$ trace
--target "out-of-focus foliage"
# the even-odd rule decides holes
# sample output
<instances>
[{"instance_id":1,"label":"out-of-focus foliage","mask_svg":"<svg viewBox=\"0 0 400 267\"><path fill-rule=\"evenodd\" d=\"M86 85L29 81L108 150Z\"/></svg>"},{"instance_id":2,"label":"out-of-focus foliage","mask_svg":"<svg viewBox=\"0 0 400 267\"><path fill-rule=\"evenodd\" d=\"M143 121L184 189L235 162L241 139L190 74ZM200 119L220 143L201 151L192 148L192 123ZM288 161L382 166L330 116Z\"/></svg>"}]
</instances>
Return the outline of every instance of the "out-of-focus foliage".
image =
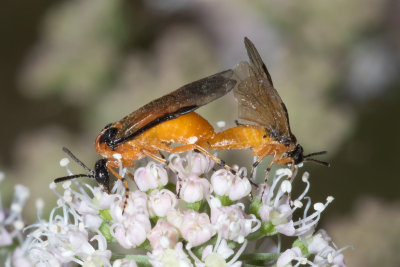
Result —
<instances>
[{"instance_id":1,"label":"out-of-focus foliage","mask_svg":"<svg viewBox=\"0 0 400 267\"><path fill-rule=\"evenodd\" d=\"M371 198L362 198L354 205L353 212L350 216L330 221L327 226L327 229L335 240L343 240L340 242L350 242L354 246L354 250L349 250L345 252L348 266L363 266L367 267L380 266L394 267L399 265L400 260L400 256L398 252L400 248L399 238L400 234L400 203L387 203Z\"/></svg>"},{"instance_id":2,"label":"out-of-focus foliage","mask_svg":"<svg viewBox=\"0 0 400 267\"><path fill-rule=\"evenodd\" d=\"M122 10L122 1L115 0L111 1L101 0L95 3L88 1L84 2L80 1L63 2L51 9L44 19L40 41L35 46L28 61L25 66L25 70L21 77L23 92L35 97L45 97L51 94L59 94L62 99L71 103L80 104L88 103L89 99L109 86L110 81L115 74L121 52L122 45L126 39L126 24Z\"/></svg>"}]
</instances>

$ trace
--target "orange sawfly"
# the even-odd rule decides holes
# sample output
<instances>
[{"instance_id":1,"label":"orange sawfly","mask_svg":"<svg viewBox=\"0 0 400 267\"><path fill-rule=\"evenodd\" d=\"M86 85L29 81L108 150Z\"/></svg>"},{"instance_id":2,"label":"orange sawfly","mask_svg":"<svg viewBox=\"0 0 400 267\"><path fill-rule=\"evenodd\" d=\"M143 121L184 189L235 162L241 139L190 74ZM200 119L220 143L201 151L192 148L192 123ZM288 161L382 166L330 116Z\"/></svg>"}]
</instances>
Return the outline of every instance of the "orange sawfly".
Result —
<instances>
[{"instance_id":1,"label":"orange sawfly","mask_svg":"<svg viewBox=\"0 0 400 267\"><path fill-rule=\"evenodd\" d=\"M96 139L95 144L96 151L105 158L97 161L93 172L69 152L68 154L88 171L88 175L81 174L57 178L55 183L82 176L93 178L109 189L109 172L122 181L126 191L124 210L127 203L129 190L126 179L118 174L114 169L120 167L134 167L134 161L148 156L160 162L165 164L166 160L157 156L160 151L165 151L171 153L178 153L190 150L196 149L212 157L207 151L197 145L198 142L212 138L215 132L210 123L194 111L200 107L221 97L233 89L236 83L232 70L227 70L188 84L170 93L152 101L116 122L106 125ZM127 171L128 176L133 177L131 173ZM98 174L102 175L100 180Z\"/></svg>"}]
</instances>

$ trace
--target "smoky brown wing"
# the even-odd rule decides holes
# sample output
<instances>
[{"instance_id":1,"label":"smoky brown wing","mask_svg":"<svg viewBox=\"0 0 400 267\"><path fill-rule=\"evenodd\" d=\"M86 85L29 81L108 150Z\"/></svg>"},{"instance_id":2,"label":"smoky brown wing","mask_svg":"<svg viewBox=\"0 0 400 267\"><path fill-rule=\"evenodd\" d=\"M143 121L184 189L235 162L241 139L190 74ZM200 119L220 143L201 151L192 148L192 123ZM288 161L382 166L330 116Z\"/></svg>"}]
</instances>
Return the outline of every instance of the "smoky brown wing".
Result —
<instances>
[{"instance_id":1,"label":"smoky brown wing","mask_svg":"<svg viewBox=\"0 0 400 267\"><path fill-rule=\"evenodd\" d=\"M239 106L239 119L265 127L271 137L278 139L283 139L286 137L291 137L291 133L290 128L287 110L277 91L273 86L271 77L266 67L253 43L249 39L245 38L245 44L248 54L251 63L241 62L235 69L235 73L239 81L238 85L234 90L234 94Z\"/></svg>"},{"instance_id":2,"label":"smoky brown wing","mask_svg":"<svg viewBox=\"0 0 400 267\"><path fill-rule=\"evenodd\" d=\"M154 100L142 107L123 118L120 122L122 126L119 130L117 136L119 143L128 140L150 128L158 124L168 120L173 119L182 115L190 112L226 94L234 88L236 81L233 77L233 70L227 70L185 85L171 93Z\"/></svg>"}]
</instances>

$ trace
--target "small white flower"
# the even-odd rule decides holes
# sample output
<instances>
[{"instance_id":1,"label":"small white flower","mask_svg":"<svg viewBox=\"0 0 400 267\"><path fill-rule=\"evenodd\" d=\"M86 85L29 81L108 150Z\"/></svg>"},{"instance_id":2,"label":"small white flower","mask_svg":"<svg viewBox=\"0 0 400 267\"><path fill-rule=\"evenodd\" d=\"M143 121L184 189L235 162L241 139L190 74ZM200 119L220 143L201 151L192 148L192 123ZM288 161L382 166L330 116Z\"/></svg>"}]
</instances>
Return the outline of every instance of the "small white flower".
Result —
<instances>
[{"instance_id":1,"label":"small white flower","mask_svg":"<svg viewBox=\"0 0 400 267\"><path fill-rule=\"evenodd\" d=\"M182 223L183 218L183 214L180 210L174 209L170 209L167 213L166 218L168 222L176 228L179 229Z\"/></svg>"},{"instance_id":2,"label":"small white flower","mask_svg":"<svg viewBox=\"0 0 400 267\"><path fill-rule=\"evenodd\" d=\"M12 244L13 242L13 238L11 234L5 229L7 228L1 227L0 228L0 246L7 246ZM0 212L2 212L1 210Z\"/></svg>"},{"instance_id":3,"label":"small white flower","mask_svg":"<svg viewBox=\"0 0 400 267\"><path fill-rule=\"evenodd\" d=\"M262 223L253 214L249 215L245 214L244 209L244 205L240 204L237 204L229 206L222 206L220 202L217 198L214 198L213 201L210 201L211 215L211 221L214 225L218 233L222 238L232 240L239 243L243 243L245 241L245 237L251 233L257 231Z\"/></svg>"},{"instance_id":4,"label":"small white flower","mask_svg":"<svg viewBox=\"0 0 400 267\"><path fill-rule=\"evenodd\" d=\"M214 246L210 245L206 246L203 251L201 260L199 260L189 249L188 252L195 262L196 267L218 267L222 266L229 267L238 267L242 266L242 262L238 261L237 260L243 252L247 245L247 241L240 247L236 253L229 247L225 239L221 239L219 235L218 238ZM229 262L226 260L233 255L234 255Z\"/></svg>"},{"instance_id":5,"label":"small white flower","mask_svg":"<svg viewBox=\"0 0 400 267\"><path fill-rule=\"evenodd\" d=\"M145 167L141 167L136 170L134 174L134 178L135 182L139 189L140 190L144 192L148 191L150 189L155 189L159 187L165 186L168 182L168 175L166 170L161 166L151 161Z\"/></svg>"},{"instance_id":6,"label":"small white flower","mask_svg":"<svg viewBox=\"0 0 400 267\"><path fill-rule=\"evenodd\" d=\"M61 167L66 167L70 162L71 161L67 158L62 158L59 163Z\"/></svg>"},{"instance_id":7,"label":"small white flower","mask_svg":"<svg viewBox=\"0 0 400 267\"><path fill-rule=\"evenodd\" d=\"M240 178L246 175L246 168L241 168L235 176L230 171L223 169L217 170L211 177L211 182L213 190L217 195L224 196L224 195L228 196L230 200L235 201L240 199L249 195L251 191L251 185L249 181L246 177Z\"/></svg>"},{"instance_id":8,"label":"small white flower","mask_svg":"<svg viewBox=\"0 0 400 267\"><path fill-rule=\"evenodd\" d=\"M155 250L151 253L147 254L149 258L149 262L155 267L177 266L182 267L193 267L193 265L188 257L188 256L183 250L183 245L180 241L180 243L177 243L174 249Z\"/></svg>"},{"instance_id":9,"label":"small white flower","mask_svg":"<svg viewBox=\"0 0 400 267\"><path fill-rule=\"evenodd\" d=\"M15 238L21 243L23 239L22 231L24 227L24 224L21 213L26 201L29 196L29 189L22 185L17 184L14 188L14 193L12 202L10 208L8 212L3 211L2 202L0 197L0 246L7 246L12 244ZM2 172L0 176L5 176ZM0 179L0 183L1 181L4 179Z\"/></svg>"},{"instance_id":10,"label":"small white flower","mask_svg":"<svg viewBox=\"0 0 400 267\"><path fill-rule=\"evenodd\" d=\"M315 212L310 215L307 215L311 203L311 199L305 196L310 187L309 175L306 171L303 175L302 180L306 185L306 187L302 194L296 199L292 201L290 195L292 187L293 177L289 180L286 179L279 183L286 176L291 175L291 171L287 169L279 169L276 173L271 186L265 185L266 187L262 199L263 205L259 211L261 219L264 221L271 222L275 227L278 232L288 236L296 236L311 235L314 231L315 227L319 220L321 213L332 200L333 202L333 197L328 197L326 203L315 203L314 206ZM292 215L296 209L304 207L302 202L303 198L307 200L307 204L305 208L303 218L297 221L293 221Z\"/></svg>"},{"instance_id":11,"label":"small white flower","mask_svg":"<svg viewBox=\"0 0 400 267\"><path fill-rule=\"evenodd\" d=\"M175 194L170 191L166 189L162 189L160 192L158 189L154 189L149 195L148 200L148 208L150 217L156 217L154 216L162 217L166 216L167 212L171 209L175 208L177 204L177 199Z\"/></svg>"},{"instance_id":12,"label":"small white flower","mask_svg":"<svg viewBox=\"0 0 400 267\"><path fill-rule=\"evenodd\" d=\"M188 243L186 247L189 248L200 245L206 242L211 239L211 238L215 233L214 227L211 223L209 217L206 213L199 213L192 210L185 211L182 219L182 223L179 228L182 236Z\"/></svg>"},{"instance_id":13,"label":"small white flower","mask_svg":"<svg viewBox=\"0 0 400 267\"><path fill-rule=\"evenodd\" d=\"M151 246L153 250L170 248L174 248L178 241L179 237L179 233L177 229L169 223L165 221L160 219L147 236L150 242Z\"/></svg>"},{"instance_id":14,"label":"small white flower","mask_svg":"<svg viewBox=\"0 0 400 267\"><path fill-rule=\"evenodd\" d=\"M122 259L118 259L114 261L112 267L137 267L137 265L135 261L131 259L124 258Z\"/></svg>"},{"instance_id":15,"label":"small white flower","mask_svg":"<svg viewBox=\"0 0 400 267\"><path fill-rule=\"evenodd\" d=\"M293 266L291 261L296 261L299 263L294 266L303 265L307 263L310 263L301 252L300 248L296 247L292 247L294 248L288 249L281 254L277 261L276 266L279 267L289 267Z\"/></svg>"},{"instance_id":16,"label":"small white flower","mask_svg":"<svg viewBox=\"0 0 400 267\"><path fill-rule=\"evenodd\" d=\"M103 221L99 214L100 210L110 209L112 205L116 202L121 200L123 198L117 194L109 194L103 191L103 189L99 186L92 188L87 186L91 191L92 195L87 194L85 191L81 192L77 192L73 191L74 199L72 205L74 206L78 213L82 215L85 226L91 230L94 231L98 230Z\"/></svg>"},{"instance_id":17,"label":"small white flower","mask_svg":"<svg viewBox=\"0 0 400 267\"><path fill-rule=\"evenodd\" d=\"M177 183L177 192L179 192L180 190L179 197L182 199L187 202L192 203L200 201L206 198L210 193L210 184L208 180L204 178L200 178L194 174L192 174L182 180L181 188L179 188L179 183Z\"/></svg>"},{"instance_id":18,"label":"small white flower","mask_svg":"<svg viewBox=\"0 0 400 267\"><path fill-rule=\"evenodd\" d=\"M200 153L189 151L184 158L178 154L174 154L170 155L169 159L172 169L178 172L178 176L182 178L187 177L191 175L200 176L203 174L207 173L211 170L214 165L214 162L202 153Z\"/></svg>"},{"instance_id":19,"label":"small white flower","mask_svg":"<svg viewBox=\"0 0 400 267\"><path fill-rule=\"evenodd\" d=\"M215 124L217 124L217 127L222 128L226 126L226 122L224 121L219 121Z\"/></svg>"},{"instance_id":20,"label":"small white flower","mask_svg":"<svg viewBox=\"0 0 400 267\"><path fill-rule=\"evenodd\" d=\"M118 241L121 246L127 249L136 247L142 244L146 239L147 234L151 231L151 226L147 206L148 197L145 193L138 190L134 192L130 192L127 205L125 209L125 213L123 215L122 210L124 199L113 203L110 209L110 212L114 222L110 228L111 235Z\"/></svg>"},{"instance_id":21,"label":"small white flower","mask_svg":"<svg viewBox=\"0 0 400 267\"><path fill-rule=\"evenodd\" d=\"M349 246L339 249L337 247L332 241L331 239L324 230L319 230L317 233L303 241L304 243L308 244L307 248L309 252L315 255L313 263L319 266L330 266L345 267L346 265L344 262L344 257L342 253L343 250L348 248Z\"/></svg>"},{"instance_id":22,"label":"small white flower","mask_svg":"<svg viewBox=\"0 0 400 267\"><path fill-rule=\"evenodd\" d=\"M86 251L81 251L85 254L81 256L80 256L83 262L82 266L92 267L99 266L111 266L110 261L111 255L111 251L107 249L107 243L105 238L101 235L96 235L90 240L91 242L95 240L97 241L98 245L98 249L96 250L91 247L88 246Z\"/></svg>"}]
</instances>

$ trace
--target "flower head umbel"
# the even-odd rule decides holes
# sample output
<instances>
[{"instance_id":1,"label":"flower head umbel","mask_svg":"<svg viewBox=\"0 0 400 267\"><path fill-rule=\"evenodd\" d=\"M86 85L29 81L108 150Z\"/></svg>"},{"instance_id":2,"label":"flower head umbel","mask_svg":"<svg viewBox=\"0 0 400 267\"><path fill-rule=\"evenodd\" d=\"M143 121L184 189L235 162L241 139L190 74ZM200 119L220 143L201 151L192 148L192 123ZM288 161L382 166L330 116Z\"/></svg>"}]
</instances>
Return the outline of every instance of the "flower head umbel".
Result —
<instances>
[{"instance_id":1,"label":"flower head umbel","mask_svg":"<svg viewBox=\"0 0 400 267\"><path fill-rule=\"evenodd\" d=\"M295 175L287 168L279 169L272 178L272 185L259 186L259 193L249 197L252 189L244 168L235 168L235 174L225 169L216 169L212 161L201 153L190 152L185 155L169 155L170 171L166 167L152 161L134 170L120 167L119 173L123 178L128 173L134 173L136 188L132 186L125 200L125 188L120 180L116 181L110 193L106 193L101 186L91 186L78 179L67 181L57 188L53 182L49 187L59 198L47 221L40 216L44 204L38 200L39 221L24 228L21 211L30 191L21 185L15 186L15 197L9 211L0 206L0 248L19 243L10 253L5 264L9 266L58 266L62 264L73 262L83 266L93 266L134 267L145 263L154 266L181 266L212 267L227 266L238 267L246 263L258 266L271 266L275 264L279 267L306 264L313 266L345 266L342 253L324 231L315 232L321 214L334 197L328 197L325 203L312 203L310 197L306 195L310 186L307 172L301 178L306 188L298 197L291 196ZM260 242L277 235L276 250L251 252L253 242ZM281 234L294 238L293 247L285 249L281 248ZM114 243L114 247L128 249L132 255L114 254L109 243ZM62 166L66 167L69 175L68 160L62 160ZM302 210L302 217L294 216L296 210Z\"/></svg>"},{"instance_id":2,"label":"flower head umbel","mask_svg":"<svg viewBox=\"0 0 400 267\"><path fill-rule=\"evenodd\" d=\"M110 265L111 251L107 249L107 243L105 237L99 234L89 237L89 232L83 221L83 216L79 214L72 204L73 199L72 195L69 199L59 201L58 206L53 209L50 216L49 221L41 220L37 223L27 227L30 232L21 247L20 254L25 255L30 259L31 263L39 265L59 265L63 263L74 262L83 265L91 266L89 264L102 265ZM93 241L97 241L97 245L95 248L92 244ZM65 196L70 194L66 193L63 197L66 198ZM62 213L57 214L58 210ZM69 187L66 191L70 190Z\"/></svg>"}]
</instances>

